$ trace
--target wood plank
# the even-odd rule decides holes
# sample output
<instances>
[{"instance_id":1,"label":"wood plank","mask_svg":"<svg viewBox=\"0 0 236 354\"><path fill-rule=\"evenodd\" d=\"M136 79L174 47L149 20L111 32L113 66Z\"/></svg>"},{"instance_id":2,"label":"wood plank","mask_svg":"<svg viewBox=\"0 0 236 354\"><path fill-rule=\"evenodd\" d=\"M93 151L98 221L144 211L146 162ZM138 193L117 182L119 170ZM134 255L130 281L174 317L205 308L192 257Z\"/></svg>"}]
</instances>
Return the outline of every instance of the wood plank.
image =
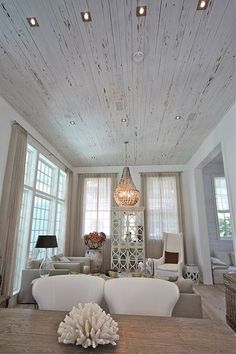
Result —
<instances>
[{"instance_id":1,"label":"wood plank","mask_svg":"<svg viewBox=\"0 0 236 354\"><path fill-rule=\"evenodd\" d=\"M236 349L236 334L220 321L215 321L194 319L172 318L149 316L136 316L114 315L113 318L118 322L120 339L116 347L109 345L97 347L96 352L103 353L148 353L153 354L158 352L165 353L180 353L184 354L195 353L201 354L208 353L234 353ZM7 309L2 309L0 312L0 322L1 326L0 339L0 351L4 353L28 353L32 354L49 353L93 353L95 350L85 349L71 345L58 344L57 339L57 329L59 324L63 319L66 313L54 311L47 311Z\"/></svg>"}]
</instances>

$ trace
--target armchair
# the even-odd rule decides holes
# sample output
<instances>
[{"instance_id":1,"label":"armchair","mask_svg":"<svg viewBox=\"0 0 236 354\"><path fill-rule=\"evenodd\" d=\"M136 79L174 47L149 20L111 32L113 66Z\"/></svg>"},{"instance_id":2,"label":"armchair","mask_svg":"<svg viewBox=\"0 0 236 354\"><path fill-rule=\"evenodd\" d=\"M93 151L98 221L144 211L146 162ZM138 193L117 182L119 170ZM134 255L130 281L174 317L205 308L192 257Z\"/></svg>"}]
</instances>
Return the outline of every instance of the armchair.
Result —
<instances>
[{"instance_id":1,"label":"armchair","mask_svg":"<svg viewBox=\"0 0 236 354\"><path fill-rule=\"evenodd\" d=\"M161 258L157 259L148 259L148 262L152 262L153 266L153 272L154 276L161 277L182 276L183 267L184 263L183 238L182 233L167 233L163 232L163 254ZM174 257L177 260L169 260ZM178 253L178 256L175 254Z\"/></svg>"}]
</instances>

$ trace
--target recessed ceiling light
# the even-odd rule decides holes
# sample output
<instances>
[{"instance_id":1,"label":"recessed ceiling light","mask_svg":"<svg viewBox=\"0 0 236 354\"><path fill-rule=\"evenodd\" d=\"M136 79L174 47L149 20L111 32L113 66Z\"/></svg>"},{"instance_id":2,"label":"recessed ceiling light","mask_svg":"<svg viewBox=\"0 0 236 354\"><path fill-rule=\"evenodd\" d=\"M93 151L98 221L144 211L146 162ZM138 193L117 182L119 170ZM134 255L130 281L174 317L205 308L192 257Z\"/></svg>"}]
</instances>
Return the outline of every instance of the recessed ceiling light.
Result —
<instances>
[{"instance_id":1,"label":"recessed ceiling light","mask_svg":"<svg viewBox=\"0 0 236 354\"><path fill-rule=\"evenodd\" d=\"M127 122L127 119L126 118L122 118L121 121L122 122Z\"/></svg>"},{"instance_id":2,"label":"recessed ceiling light","mask_svg":"<svg viewBox=\"0 0 236 354\"><path fill-rule=\"evenodd\" d=\"M92 21L91 17L91 13L88 11L84 12L81 12L81 14L83 22L88 22Z\"/></svg>"},{"instance_id":3,"label":"recessed ceiling light","mask_svg":"<svg viewBox=\"0 0 236 354\"><path fill-rule=\"evenodd\" d=\"M72 120L72 121L69 122L71 126L72 125L76 125L76 122Z\"/></svg>"},{"instance_id":4,"label":"recessed ceiling light","mask_svg":"<svg viewBox=\"0 0 236 354\"><path fill-rule=\"evenodd\" d=\"M197 8L197 10L205 10L207 8L209 0L199 0Z\"/></svg>"},{"instance_id":5,"label":"recessed ceiling light","mask_svg":"<svg viewBox=\"0 0 236 354\"><path fill-rule=\"evenodd\" d=\"M175 120L180 120L182 117L180 115L176 115L178 116L175 116Z\"/></svg>"},{"instance_id":6,"label":"recessed ceiling light","mask_svg":"<svg viewBox=\"0 0 236 354\"><path fill-rule=\"evenodd\" d=\"M143 61L144 57L144 53L140 51L138 51L133 54L133 58L134 62L139 63L141 63Z\"/></svg>"},{"instance_id":7,"label":"recessed ceiling light","mask_svg":"<svg viewBox=\"0 0 236 354\"><path fill-rule=\"evenodd\" d=\"M147 6L145 5L141 6L137 6L136 9L136 16L140 17L141 16L146 16L147 12Z\"/></svg>"},{"instance_id":8,"label":"recessed ceiling light","mask_svg":"<svg viewBox=\"0 0 236 354\"><path fill-rule=\"evenodd\" d=\"M30 26L33 27L38 27L39 25L37 20L36 17L28 17L27 20Z\"/></svg>"}]
</instances>

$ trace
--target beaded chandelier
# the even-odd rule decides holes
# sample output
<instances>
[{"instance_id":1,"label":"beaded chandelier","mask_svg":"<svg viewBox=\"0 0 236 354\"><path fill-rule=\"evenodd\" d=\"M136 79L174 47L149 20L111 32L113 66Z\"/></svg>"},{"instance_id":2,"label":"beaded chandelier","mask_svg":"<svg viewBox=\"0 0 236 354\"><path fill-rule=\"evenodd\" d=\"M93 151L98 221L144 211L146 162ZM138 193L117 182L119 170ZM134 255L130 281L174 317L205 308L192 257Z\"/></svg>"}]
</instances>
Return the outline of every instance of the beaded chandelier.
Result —
<instances>
[{"instance_id":1,"label":"beaded chandelier","mask_svg":"<svg viewBox=\"0 0 236 354\"><path fill-rule=\"evenodd\" d=\"M114 198L116 202L119 206L133 206L139 201L140 197L140 193L136 188L132 180L132 179L129 168L127 165L127 146L128 142L125 142L126 150L126 167L124 167L120 181L116 189L114 194Z\"/></svg>"}]
</instances>

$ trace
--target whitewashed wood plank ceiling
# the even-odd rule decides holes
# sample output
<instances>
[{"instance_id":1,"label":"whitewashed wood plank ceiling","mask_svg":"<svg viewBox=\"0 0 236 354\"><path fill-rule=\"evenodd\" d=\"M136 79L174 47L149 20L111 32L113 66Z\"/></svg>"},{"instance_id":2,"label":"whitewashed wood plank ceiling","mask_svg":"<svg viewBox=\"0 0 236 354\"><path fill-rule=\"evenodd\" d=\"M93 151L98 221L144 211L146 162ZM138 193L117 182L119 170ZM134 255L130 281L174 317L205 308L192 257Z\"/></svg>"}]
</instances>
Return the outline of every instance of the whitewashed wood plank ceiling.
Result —
<instances>
[{"instance_id":1,"label":"whitewashed wood plank ceiling","mask_svg":"<svg viewBox=\"0 0 236 354\"><path fill-rule=\"evenodd\" d=\"M128 165L175 164L185 164L207 135L215 126L235 100L235 0L210 0L206 11L196 11L198 0L0 0L0 94L53 145L74 166L124 165L125 159L124 141L129 141ZM136 5L147 5L147 17L136 17ZM40 27L31 28L25 18L35 15ZM82 22L81 11L91 11L92 22ZM135 53L139 51L145 55L138 64L134 59ZM183 118L178 121L174 119L177 114ZM121 118L126 118L128 122L122 123ZM74 121L76 125L71 125L69 121Z\"/></svg>"}]
</instances>

